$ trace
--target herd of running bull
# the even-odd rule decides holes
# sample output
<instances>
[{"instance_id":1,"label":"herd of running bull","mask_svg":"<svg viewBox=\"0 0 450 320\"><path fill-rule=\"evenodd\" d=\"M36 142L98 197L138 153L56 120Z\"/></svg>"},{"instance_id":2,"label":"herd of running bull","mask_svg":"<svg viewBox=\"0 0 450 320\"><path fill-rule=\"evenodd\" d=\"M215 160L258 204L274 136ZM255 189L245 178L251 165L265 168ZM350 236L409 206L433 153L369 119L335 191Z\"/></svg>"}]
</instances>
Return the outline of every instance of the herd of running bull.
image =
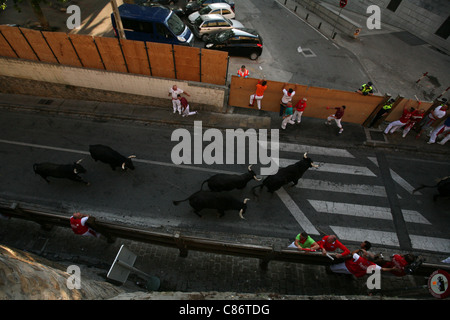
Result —
<instances>
[{"instance_id":1,"label":"herd of running bull","mask_svg":"<svg viewBox=\"0 0 450 320\"><path fill-rule=\"evenodd\" d=\"M239 215L243 220L247 207L247 203L250 199L246 198L242 201L229 194L228 191L245 188L250 180L262 181L262 183L252 188L253 196L257 196L256 189L259 188L259 194L264 187L272 194L282 187L292 182L295 186L307 170L312 167L319 167L305 154L301 160L291 165L279 169L277 173L268 176L263 180L257 177L256 173L248 166L248 172L241 174L217 174L204 181L201 186L200 190L183 200L173 201L174 206L187 200L197 215L201 216L199 212L205 209L216 209L221 217L226 211L233 210L239 210ZM63 178L84 183L87 185L91 184L84 180L79 174L86 173L86 169L80 164L82 159L72 164L37 163L33 165L34 172L39 175L49 183L48 177ZM114 170L119 167L123 170L131 169L135 169L132 160L135 156L133 155L126 157L108 146L102 145L89 145L89 151L92 158L96 161L100 161L109 165ZM436 201L438 197L450 197L450 177L446 177L438 181L436 185L432 186L422 185L414 190L414 192L423 188L437 188L438 193L434 195L433 200ZM204 191L203 186L206 182L210 191Z\"/></svg>"}]
</instances>

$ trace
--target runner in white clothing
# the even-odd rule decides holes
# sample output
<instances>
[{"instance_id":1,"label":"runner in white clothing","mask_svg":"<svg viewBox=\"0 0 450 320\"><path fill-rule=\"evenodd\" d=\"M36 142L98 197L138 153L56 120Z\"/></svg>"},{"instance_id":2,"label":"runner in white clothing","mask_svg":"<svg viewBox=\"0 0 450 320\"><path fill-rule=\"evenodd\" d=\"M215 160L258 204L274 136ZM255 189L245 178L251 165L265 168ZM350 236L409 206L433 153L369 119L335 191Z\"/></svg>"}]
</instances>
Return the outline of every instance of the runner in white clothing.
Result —
<instances>
[{"instance_id":1,"label":"runner in white clothing","mask_svg":"<svg viewBox=\"0 0 450 320\"><path fill-rule=\"evenodd\" d=\"M173 113L176 113L178 111L181 116L182 113L180 104L178 100L178 95L182 94L183 93L187 95L187 96L191 96L188 93L181 89L176 86L178 85L173 85L173 87L169 89L169 94L167 95L172 97L173 111Z\"/></svg>"}]
</instances>

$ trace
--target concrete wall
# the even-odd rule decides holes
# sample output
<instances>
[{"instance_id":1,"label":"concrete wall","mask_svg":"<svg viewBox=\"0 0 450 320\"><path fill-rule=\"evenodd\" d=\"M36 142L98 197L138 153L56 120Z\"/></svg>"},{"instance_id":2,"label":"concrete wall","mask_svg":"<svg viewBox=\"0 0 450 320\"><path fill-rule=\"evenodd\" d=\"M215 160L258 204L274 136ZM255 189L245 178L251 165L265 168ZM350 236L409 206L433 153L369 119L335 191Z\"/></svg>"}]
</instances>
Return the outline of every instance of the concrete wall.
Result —
<instances>
[{"instance_id":1,"label":"concrete wall","mask_svg":"<svg viewBox=\"0 0 450 320\"><path fill-rule=\"evenodd\" d=\"M91 91L91 96L78 97L100 101L111 101L105 92L116 99L122 94L131 97L137 97L131 100L140 101L136 104L144 104L150 106L167 106L168 90L175 84L190 94L189 101L202 107L196 109L222 112L227 94L227 88L223 86L211 85L202 83L161 78L92 69L72 67L10 58L0 58L0 75L4 79L23 79L29 83L43 83L37 90L45 90L50 93L45 87L54 84L59 90L61 96L61 87L67 89L67 98L77 98L70 95L78 88L85 89L80 92ZM22 91L26 88L17 88L16 93L27 93ZM125 101L111 100L113 101L126 103ZM35 91L31 90L33 94L39 94ZM99 90L98 94L92 93Z\"/></svg>"},{"instance_id":2,"label":"concrete wall","mask_svg":"<svg viewBox=\"0 0 450 320\"><path fill-rule=\"evenodd\" d=\"M391 0L380 0L376 1L368 0L350 0L344 10L354 11L359 14L369 16L366 12L368 6L375 4L379 6L381 10L381 24L386 23L403 29L409 32L432 45L450 54L450 38L444 39L434 34L449 16L450 12L450 1L446 0L403 0L395 12L386 9ZM325 2L334 5L338 7L339 0L322 0L321 2ZM311 0L296 0L300 3Z\"/></svg>"}]
</instances>

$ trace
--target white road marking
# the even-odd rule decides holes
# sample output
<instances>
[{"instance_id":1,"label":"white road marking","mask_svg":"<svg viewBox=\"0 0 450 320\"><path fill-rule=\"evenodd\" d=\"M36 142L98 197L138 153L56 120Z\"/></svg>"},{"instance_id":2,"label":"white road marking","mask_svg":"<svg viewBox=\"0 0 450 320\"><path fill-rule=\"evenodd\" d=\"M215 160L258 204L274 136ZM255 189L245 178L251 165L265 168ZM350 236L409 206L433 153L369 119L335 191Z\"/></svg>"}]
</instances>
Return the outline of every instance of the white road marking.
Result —
<instances>
[{"instance_id":1,"label":"white road marking","mask_svg":"<svg viewBox=\"0 0 450 320\"><path fill-rule=\"evenodd\" d=\"M356 194L372 196L387 197L385 189L383 186L370 185L350 184L343 184L317 180L307 179L301 178L297 184L297 188L302 188L311 190L315 190L336 192L340 192Z\"/></svg>"},{"instance_id":2,"label":"white road marking","mask_svg":"<svg viewBox=\"0 0 450 320\"><path fill-rule=\"evenodd\" d=\"M280 151L293 152L300 153L303 155L306 151L308 154L320 155L324 155L328 156L337 157L354 158L354 156L345 149L334 148L330 148L315 146L304 145L288 143L284 143L280 142L278 145ZM270 143L267 144L270 145Z\"/></svg>"},{"instance_id":3,"label":"white road marking","mask_svg":"<svg viewBox=\"0 0 450 320\"><path fill-rule=\"evenodd\" d=\"M330 227L339 239L351 241L362 242L366 240L374 244L377 244L385 246L394 246L399 247L399 243L396 232L392 232L373 230L357 228L353 228L336 226L330 226Z\"/></svg>"},{"instance_id":4,"label":"white road marking","mask_svg":"<svg viewBox=\"0 0 450 320\"><path fill-rule=\"evenodd\" d=\"M412 186L405 180L399 175L391 169L390 168L390 172L393 180L403 188L409 193L412 194L412 193L415 188ZM378 163L376 158L372 157L368 157L368 159L378 166ZM421 193L419 192L417 192L414 194L421 195Z\"/></svg>"},{"instance_id":5,"label":"white road marking","mask_svg":"<svg viewBox=\"0 0 450 320\"><path fill-rule=\"evenodd\" d=\"M437 238L433 237L413 235L409 235L412 243L413 248L422 250L435 251L443 253L450 253L450 239Z\"/></svg>"},{"instance_id":6,"label":"white road marking","mask_svg":"<svg viewBox=\"0 0 450 320\"><path fill-rule=\"evenodd\" d=\"M372 218L388 220L393 220L391 210L389 207L381 207L364 205L360 205L348 203L342 203L325 201L313 200L308 200L317 212L332 214L336 214L353 216L367 218ZM426 224L430 225L431 223L422 216L419 212L412 210L402 210L405 221L408 222Z\"/></svg>"},{"instance_id":7,"label":"white road marking","mask_svg":"<svg viewBox=\"0 0 450 320\"><path fill-rule=\"evenodd\" d=\"M319 235L320 234L298 206L284 189L282 188L275 192L280 197L281 201L285 204L288 209L304 231L310 234L315 234Z\"/></svg>"}]
</instances>

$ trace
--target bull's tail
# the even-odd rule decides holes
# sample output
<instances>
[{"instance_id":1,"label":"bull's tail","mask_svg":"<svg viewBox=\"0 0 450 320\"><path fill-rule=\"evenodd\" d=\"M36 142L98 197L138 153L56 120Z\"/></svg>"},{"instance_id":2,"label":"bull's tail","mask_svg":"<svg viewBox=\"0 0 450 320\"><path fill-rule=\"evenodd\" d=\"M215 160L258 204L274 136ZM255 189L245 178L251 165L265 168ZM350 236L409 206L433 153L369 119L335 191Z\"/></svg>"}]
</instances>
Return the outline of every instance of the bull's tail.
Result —
<instances>
[{"instance_id":1,"label":"bull's tail","mask_svg":"<svg viewBox=\"0 0 450 320\"><path fill-rule=\"evenodd\" d=\"M182 200L175 201L174 199L173 204L177 206L177 205L190 199L190 197L187 198L183 200Z\"/></svg>"}]
</instances>

